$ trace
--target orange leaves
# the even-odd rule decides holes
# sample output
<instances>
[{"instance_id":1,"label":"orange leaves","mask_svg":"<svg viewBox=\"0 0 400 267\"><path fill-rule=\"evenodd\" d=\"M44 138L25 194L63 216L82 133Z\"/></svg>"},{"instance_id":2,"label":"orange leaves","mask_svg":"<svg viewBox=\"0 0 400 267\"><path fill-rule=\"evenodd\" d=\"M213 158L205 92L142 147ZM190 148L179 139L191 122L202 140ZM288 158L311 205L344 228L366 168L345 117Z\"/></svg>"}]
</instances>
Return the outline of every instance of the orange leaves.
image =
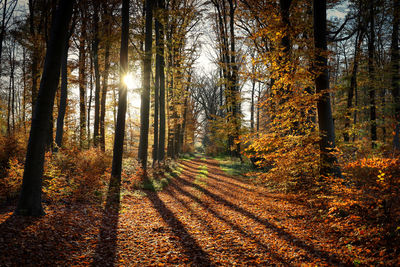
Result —
<instances>
[{"instance_id":1,"label":"orange leaves","mask_svg":"<svg viewBox=\"0 0 400 267\"><path fill-rule=\"evenodd\" d=\"M8 198L15 197L19 190L21 185L22 185L22 180L24 168L23 164L19 162L20 161L16 158L14 157L9 159L9 164L8 162L9 167L6 176L1 179L0 180L0 201L5 200L1 198Z\"/></svg>"}]
</instances>

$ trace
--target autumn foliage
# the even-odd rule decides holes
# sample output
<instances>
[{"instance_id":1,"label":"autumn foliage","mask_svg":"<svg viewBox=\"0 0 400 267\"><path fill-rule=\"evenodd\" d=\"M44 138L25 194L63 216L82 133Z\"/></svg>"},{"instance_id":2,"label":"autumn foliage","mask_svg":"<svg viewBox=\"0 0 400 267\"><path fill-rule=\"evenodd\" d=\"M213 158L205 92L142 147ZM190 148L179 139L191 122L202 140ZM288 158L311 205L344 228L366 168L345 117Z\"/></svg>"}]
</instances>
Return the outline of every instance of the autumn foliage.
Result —
<instances>
[{"instance_id":1,"label":"autumn foliage","mask_svg":"<svg viewBox=\"0 0 400 267\"><path fill-rule=\"evenodd\" d=\"M46 155L46 161L43 180L43 187L44 199L51 202L64 201L89 201L100 200L103 195L110 176L110 156L102 152L98 149L92 149L81 151L77 149L61 150L57 153L48 152ZM5 172L6 174L4 178L0 180L1 186L1 200L12 199L16 197L21 187L24 167L22 162L17 157L11 157L8 162L8 166Z\"/></svg>"}]
</instances>

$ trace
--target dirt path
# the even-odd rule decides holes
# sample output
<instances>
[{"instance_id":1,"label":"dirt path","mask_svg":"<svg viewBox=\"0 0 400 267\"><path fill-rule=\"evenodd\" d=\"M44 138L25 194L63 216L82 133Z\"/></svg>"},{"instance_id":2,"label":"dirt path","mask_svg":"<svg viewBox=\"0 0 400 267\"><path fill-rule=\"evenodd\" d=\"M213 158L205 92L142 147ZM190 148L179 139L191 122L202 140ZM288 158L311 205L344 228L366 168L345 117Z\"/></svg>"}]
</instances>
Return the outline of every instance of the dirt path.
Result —
<instances>
[{"instance_id":1,"label":"dirt path","mask_svg":"<svg viewBox=\"0 0 400 267\"><path fill-rule=\"evenodd\" d=\"M335 239L324 225L312 223L314 214L292 196L269 193L263 189L228 176L220 169L216 160L195 158L194 160L181 162L184 169L180 177L172 179L168 187L161 192L149 192L141 198L123 197L121 203L102 211L81 208L52 213L32 223L23 222L10 218L0 222L0 233L8 233L0 237L0 265L92 265L96 266L117 265L125 266L174 265L216 266L249 265L290 265L309 264L332 265L347 265L352 262L336 246Z\"/></svg>"}]
</instances>

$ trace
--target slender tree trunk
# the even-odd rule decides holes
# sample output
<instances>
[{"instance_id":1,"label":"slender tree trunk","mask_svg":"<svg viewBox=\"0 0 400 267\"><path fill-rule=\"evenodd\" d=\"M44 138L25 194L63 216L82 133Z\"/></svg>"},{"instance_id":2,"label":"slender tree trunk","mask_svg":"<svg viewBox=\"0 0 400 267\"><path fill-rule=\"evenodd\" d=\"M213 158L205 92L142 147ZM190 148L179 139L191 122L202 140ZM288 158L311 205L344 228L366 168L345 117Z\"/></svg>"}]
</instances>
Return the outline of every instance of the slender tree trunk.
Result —
<instances>
[{"instance_id":1,"label":"slender tree trunk","mask_svg":"<svg viewBox=\"0 0 400 267\"><path fill-rule=\"evenodd\" d=\"M159 134L159 102L160 98L159 94L160 84L161 60L160 33L160 27L162 27L161 22L160 24L159 18L160 14L156 14L155 19L155 31L156 47L156 51L155 74L155 84L154 99L154 135L153 133L154 138L152 155L153 159L153 165L157 161L158 157Z\"/></svg>"},{"instance_id":2,"label":"slender tree trunk","mask_svg":"<svg viewBox=\"0 0 400 267\"><path fill-rule=\"evenodd\" d=\"M112 166L112 177L113 178L120 182L122 167L122 162L123 150L125 131L125 119L127 107L127 85L123 81L124 76L128 73L128 51L129 29L129 0L123 0L122 5L122 16L121 37L120 60L120 84L118 106L117 124L116 127L114 141L113 157Z\"/></svg>"},{"instance_id":3,"label":"slender tree trunk","mask_svg":"<svg viewBox=\"0 0 400 267\"><path fill-rule=\"evenodd\" d=\"M164 68L165 70L164 49L164 25L160 22L159 29L159 45L157 46L159 49L160 62L159 77L159 91L160 89L159 95L160 101L159 99L160 115L159 133L158 156L158 160L163 162L165 155L165 141L166 125L165 102L165 75ZM164 15L165 9L165 5L164 0L158 0L160 11L163 14L164 22L166 18Z\"/></svg>"},{"instance_id":4,"label":"slender tree trunk","mask_svg":"<svg viewBox=\"0 0 400 267\"><path fill-rule=\"evenodd\" d=\"M46 54L44 67L37 101L32 120L24 170L22 188L18 204L15 213L18 215L24 215L39 216L44 214L41 201L42 181L46 135L48 131L49 123L53 108L56 89L58 84L61 64L62 54L67 36L68 25L72 14L73 1L69 0L60 0L56 13L53 19L49 45Z\"/></svg>"},{"instance_id":5,"label":"slender tree trunk","mask_svg":"<svg viewBox=\"0 0 400 267\"><path fill-rule=\"evenodd\" d=\"M79 100L80 118L80 149L87 145L86 144L86 96L85 98L86 92L86 47L85 47L87 36L87 32L86 25L87 21L85 7L81 5L81 33L79 41L79 90L80 102Z\"/></svg>"},{"instance_id":6,"label":"slender tree trunk","mask_svg":"<svg viewBox=\"0 0 400 267\"><path fill-rule=\"evenodd\" d=\"M333 120L330 101L330 96L328 91L329 87L329 82L327 64L327 48L326 29L327 25L326 20L326 0L313 0L313 9L314 43L316 51L315 58L315 66L317 75L315 81L316 89L316 93L321 95L317 102L318 121L320 134L320 151L321 155L320 172L321 176L325 176L332 175L341 176L340 170L336 164L338 159L331 153L335 146L335 136Z\"/></svg>"},{"instance_id":7,"label":"slender tree trunk","mask_svg":"<svg viewBox=\"0 0 400 267\"><path fill-rule=\"evenodd\" d=\"M145 47L144 69L143 86L143 90L141 94L140 124L140 136L138 158L140 162L143 169L147 168L148 143L149 121L150 90L151 59L152 47L152 16L153 0L145 0L146 8L146 14Z\"/></svg>"},{"instance_id":8,"label":"slender tree trunk","mask_svg":"<svg viewBox=\"0 0 400 267\"><path fill-rule=\"evenodd\" d=\"M257 102L257 106L256 123L256 128L257 132L259 132L260 126L260 108L261 92L261 83L259 83L258 91Z\"/></svg>"},{"instance_id":9,"label":"slender tree trunk","mask_svg":"<svg viewBox=\"0 0 400 267\"><path fill-rule=\"evenodd\" d=\"M24 131L25 134L26 132L26 104L27 86L27 82L26 61L26 51L24 47L23 50L23 57L22 68L22 72L23 78L22 76L23 82L23 88L22 111L22 119Z\"/></svg>"},{"instance_id":10,"label":"slender tree trunk","mask_svg":"<svg viewBox=\"0 0 400 267\"><path fill-rule=\"evenodd\" d=\"M400 97L399 93L400 89L400 75L399 73L400 65L399 41L398 38L399 33L400 9L400 0L393 0L394 15L392 35L391 53L392 75L392 79L391 83L392 87L392 92L394 103L395 121L396 125L394 130L393 143L394 150L400 151L400 137L399 139L400 131Z\"/></svg>"},{"instance_id":11,"label":"slender tree trunk","mask_svg":"<svg viewBox=\"0 0 400 267\"><path fill-rule=\"evenodd\" d=\"M11 83L11 79L9 79L8 97L7 98L7 136L10 136L11 134L11 106L12 92Z\"/></svg>"},{"instance_id":12,"label":"slender tree trunk","mask_svg":"<svg viewBox=\"0 0 400 267\"><path fill-rule=\"evenodd\" d=\"M6 29L6 23L7 5L7 0L5 0L3 4L3 8L2 15L0 33L0 62L2 58L2 56L3 40L4 40ZM0 76L1 74L1 70L2 66L0 66Z\"/></svg>"},{"instance_id":13,"label":"slender tree trunk","mask_svg":"<svg viewBox=\"0 0 400 267\"><path fill-rule=\"evenodd\" d=\"M61 87L60 102L58 112L57 122L56 135L55 141L56 145L54 148L55 153L59 148L63 147L62 146L64 121L66 111L68 94L68 56L69 44L69 40L66 40L64 47L62 59L61 64Z\"/></svg>"},{"instance_id":14,"label":"slender tree trunk","mask_svg":"<svg viewBox=\"0 0 400 267\"><path fill-rule=\"evenodd\" d=\"M252 80L252 86L251 97L250 114L250 128L253 133L254 130L254 110L255 100L254 102L255 94L255 86L256 82L254 78Z\"/></svg>"},{"instance_id":15,"label":"slender tree trunk","mask_svg":"<svg viewBox=\"0 0 400 267\"><path fill-rule=\"evenodd\" d=\"M93 95L93 78L94 74L93 65L93 58L91 55L90 60L90 68L89 75L90 73L89 88L89 95L88 104L87 121L87 125L88 125L87 129L88 143L88 147L92 146L91 145L91 141L92 141L90 137L91 135L90 127L91 119L91 115Z\"/></svg>"},{"instance_id":16,"label":"slender tree trunk","mask_svg":"<svg viewBox=\"0 0 400 267\"><path fill-rule=\"evenodd\" d=\"M95 1L94 4L94 18L93 16L94 38L92 44L93 62L94 66L95 80L95 99L94 122L94 126L93 139L94 145L96 148L99 144L100 138L99 132L100 114L100 81L99 64L98 57L99 35L99 31L98 26L99 22L98 11L98 1Z\"/></svg>"},{"instance_id":17,"label":"slender tree trunk","mask_svg":"<svg viewBox=\"0 0 400 267\"><path fill-rule=\"evenodd\" d=\"M100 117L100 142L101 150L105 152L105 124L106 104L106 100L108 88L108 80L110 64L110 54L111 42L110 38L111 34L111 20L110 18L111 14L108 14L108 6L104 3L103 7L105 19L105 24L107 36L105 47L104 65L103 82L102 90L101 94Z\"/></svg>"},{"instance_id":18,"label":"slender tree trunk","mask_svg":"<svg viewBox=\"0 0 400 267\"><path fill-rule=\"evenodd\" d=\"M377 135L376 111L375 94L375 90L374 86L375 76L374 55L375 51L375 17L374 6L375 8L374 0L369 0L369 20L370 28L369 30L370 34L368 44L368 65L369 85L369 89L370 111L370 129L372 144L372 148L376 147Z\"/></svg>"},{"instance_id":19,"label":"slender tree trunk","mask_svg":"<svg viewBox=\"0 0 400 267\"><path fill-rule=\"evenodd\" d=\"M233 138L236 143L235 147L234 156L240 158L242 161L241 152L239 138L241 122L240 121L240 112L241 114L240 105L240 95L238 83L238 65L236 61L236 53L235 42L236 44L235 36L235 32L234 28L235 22L234 16L236 7L234 5L234 0L228 0L229 4L230 18L230 46L231 44L230 51L231 56L230 59L230 64L232 69L231 78L232 84L231 88L232 94L232 113L234 121L235 133Z\"/></svg>"}]
</instances>

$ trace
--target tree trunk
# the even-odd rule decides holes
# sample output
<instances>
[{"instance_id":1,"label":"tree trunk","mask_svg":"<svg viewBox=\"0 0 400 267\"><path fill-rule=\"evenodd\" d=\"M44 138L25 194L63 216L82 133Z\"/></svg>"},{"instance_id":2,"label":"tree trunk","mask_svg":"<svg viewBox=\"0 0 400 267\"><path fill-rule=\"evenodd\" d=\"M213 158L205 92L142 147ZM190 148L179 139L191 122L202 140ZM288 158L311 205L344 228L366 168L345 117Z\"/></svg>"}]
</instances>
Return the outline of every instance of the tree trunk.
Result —
<instances>
[{"instance_id":1,"label":"tree trunk","mask_svg":"<svg viewBox=\"0 0 400 267\"><path fill-rule=\"evenodd\" d=\"M99 35L99 31L98 26L99 22L98 11L98 1L94 1L94 15L93 19L94 35L92 45L93 60L95 77L95 100L94 123L94 127L93 138L94 146L97 147L99 143L100 139L99 131L100 113L100 81L99 64L98 57Z\"/></svg>"},{"instance_id":2,"label":"tree trunk","mask_svg":"<svg viewBox=\"0 0 400 267\"><path fill-rule=\"evenodd\" d=\"M159 102L160 114L159 133L158 156L158 160L163 162L165 155L165 141L166 125L165 102L165 74L164 69L165 65L164 54L164 25L160 22L159 29L159 45L157 46L159 49L160 62L159 77L159 98L160 98ZM165 5L164 0L158 0L160 11L164 15L165 9ZM163 15L163 21L165 21L165 16Z\"/></svg>"},{"instance_id":3,"label":"tree trunk","mask_svg":"<svg viewBox=\"0 0 400 267\"><path fill-rule=\"evenodd\" d=\"M122 163L123 149L125 130L125 118L127 106L127 85L123 81L124 76L128 73L128 51L129 29L129 0L123 0L122 5L122 16L121 37L120 60L120 84L118 106L118 110L116 128L115 132L113 153L112 170L112 180L117 179L115 180L120 181L122 168Z\"/></svg>"},{"instance_id":4,"label":"tree trunk","mask_svg":"<svg viewBox=\"0 0 400 267\"><path fill-rule=\"evenodd\" d=\"M254 99L255 95L255 86L256 82L254 78L252 78L252 86L251 97L250 114L250 128L253 133L254 131L254 107L255 103Z\"/></svg>"},{"instance_id":5,"label":"tree trunk","mask_svg":"<svg viewBox=\"0 0 400 267\"><path fill-rule=\"evenodd\" d=\"M85 7L81 5L81 33L79 41L79 94L80 98L79 102L80 116L80 142L80 148L86 147L86 101L85 97L86 93L86 49L85 45L87 37L86 26L87 21Z\"/></svg>"},{"instance_id":6,"label":"tree trunk","mask_svg":"<svg viewBox=\"0 0 400 267\"><path fill-rule=\"evenodd\" d=\"M337 158L331 153L335 146L335 136L333 120L330 101L330 96L328 91L329 87L329 84L327 60L326 17L326 0L313 0L313 11L314 43L316 51L315 54L315 73L317 73L315 81L317 95L322 93L317 102L318 121L320 134L320 151L321 155L320 170L321 177L330 175L341 176L341 172L337 165Z\"/></svg>"},{"instance_id":7,"label":"tree trunk","mask_svg":"<svg viewBox=\"0 0 400 267\"><path fill-rule=\"evenodd\" d=\"M140 122L140 136L138 158L140 162L143 169L147 168L148 143L149 121L150 90L151 59L152 47L152 8L153 0L145 0L146 7L145 38L145 48L143 84L143 90L141 94Z\"/></svg>"},{"instance_id":8,"label":"tree trunk","mask_svg":"<svg viewBox=\"0 0 400 267\"><path fill-rule=\"evenodd\" d=\"M394 15L392 35L391 53L392 75L392 79L391 83L392 87L392 93L394 101L395 113L395 125L393 140L393 146L396 151L400 151L400 142L399 138L400 132L400 97L399 93L400 89L400 76L399 72L400 66L399 68L400 61L399 44L398 37L399 33L400 1L398 0L393 0Z\"/></svg>"},{"instance_id":9,"label":"tree trunk","mask_svg":"<svg viewBox=\"0 0 400 267\"><path fill-rule=\"evenodd\" d=\"M104 62L103 84L102 89L101 95L100 114L100 142L101 150L105 152L105 124L106 104L106 100L108 88L108 80L110 64L110 54L111 42L110 38L111 34L111 20L110 18L111 14L108 14L108 6L104 3L103 7L105 19L106 34L107 34L106 38Z\"/></svg>"},{"instance_id":10,"label":"tree trunk","mask_svg":"<svg viewBox=\"0 0 400 267\"><path fill-rule=\"evenodd\" d=\"M240 119L240 112L241 114L240 105L240 95L238 83L238 66L236 60L235 38L234 21L234 16L236 7L234 5L234 0L228 0L229 4L230 18L230 46L231 44L230 51L230 65L232 69L231 72L231 79L232 83L231 87L232 95L232 113L234 121L235 132L233 136L233 140L232 144L236 143L233 155L238 158L242 160L239 140L240 128L241 124Z\"/></svg>"},{"instance_id":11,"label":"tree trunk","mask_svg":"<svg viewBox=\"0 0 400 267\"><path fill-rule=\"evenodd\" d=\"M56 89L59 81L62 54L67 36L68 25L72 14L73 1L67 0L60 0L56 13L52 20L52 26L49 45L47 49L42 77L36 105L32 119L30 134L27 151L23 179L22 188L18 204L15 213L18 215L24 215L39 216L44 214L41 199L42 179L44 160L46 135L48 131L49 123L53 108Z\"/></svg>"},{"instance_id":12,"label":"tree trunk","mask_svg":"<svg viewBox=\"0 0 400 267\"><path fill-rule=\"evenodd\" d=\"M22 68L22 72L23 78L22 76L23 82L23 89L22 108L22 119L24 131L25 135L26 133L26 104L27 86L27 82L26 61L26 51L24 47L23 50L23 57Z\"/></svg>"},{"instance_id":13,"label":"tree trunk","mask_svg":"<svg viewBox=\"0 0 400 267\"><path fill-rule=\"evenodd\" d=\"M375 7L374 0L369 0L369 20L370 28L369 30L370 34L368 42L368 65L369 85L369 89L370 111L370 129L372 144L372 148L376 147L377 135L376 113L375 92L374 86L375 76L374 56L375 50L375 22L374 5Z\"/></svg>"},{"instance_id":14,"label":"tree trunk","mask_svg":"<svg viewBox=\"0 0 400 267\"><path fill-rule=\"evenodd\" d=\"M62 146L64 120L66 111L68 94L68 58L69 42L70 41L66 40L63 53L61 65L61 89L60 102L58 112L57 122L56 135L55 141L56 145L54 148L55 153L59 148L63 147Z\"/></svg>"},{"instance_id":15,"label":"tree trunk","mask_svg":"<svg viewBox=\"0 0 400 267\"><path fill-rule=\"evenodd\" d=\"M152 155L153 159L153 165L157 161L158 157L159 134L159 98L160 80L161 64L160 29L162 26L159 20L160 14L156 14L155 19L155 31L156 51L155 74L155 82L154 87L155 85L154 98L154 123L153 128L154 126L154 138Z\"/></svg>"}]
</instances>

